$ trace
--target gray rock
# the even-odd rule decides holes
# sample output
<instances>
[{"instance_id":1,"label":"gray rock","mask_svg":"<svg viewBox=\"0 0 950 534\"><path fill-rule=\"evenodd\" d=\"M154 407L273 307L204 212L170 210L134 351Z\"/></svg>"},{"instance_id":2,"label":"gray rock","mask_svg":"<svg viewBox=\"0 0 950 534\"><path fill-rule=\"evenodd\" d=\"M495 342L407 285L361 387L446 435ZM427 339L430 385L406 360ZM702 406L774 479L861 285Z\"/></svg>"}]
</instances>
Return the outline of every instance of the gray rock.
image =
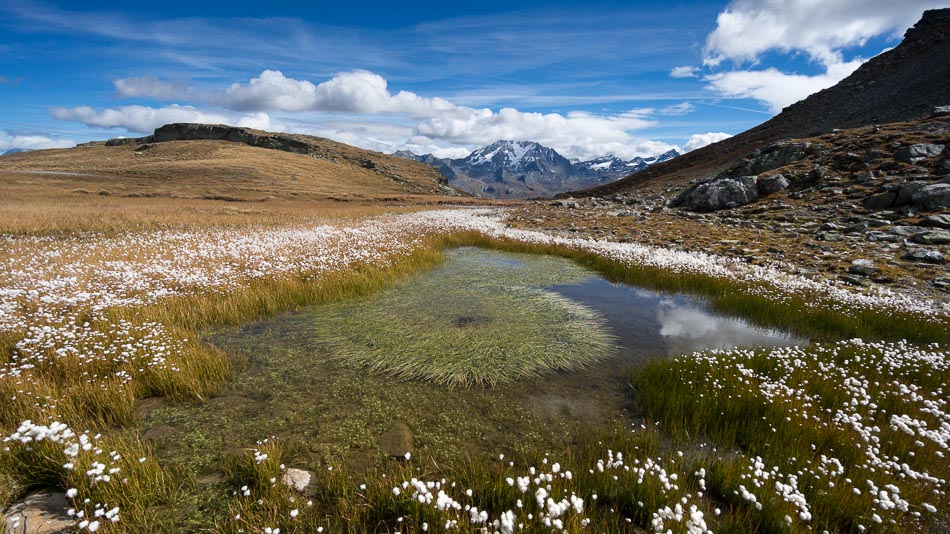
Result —
<instances>
[{"instance_id":1,"label":"gray rock","mask_svg":"<svg viewBox=\"0 0 950 534\"><path fill-rule=\"evenodd\" d=\"M778 142L759 149L747 159L741 160L723 173L727 176L734 177L746 175L758 174L791 164L804 158L809 152L811 144L806 142Z\"/></svg>"},{"instance_id":2,"label":"gray rock","mask_svg":"<svg viewBox=\"0 0 950 534\"><path fill-rule=\"evenodd\" d=\"M30 494L22 501L10 507L3 515L6 532L12 534L57 534L69 531L75 524L75 520L67 515L67 510L71 507L64 493L46 490Z\"/></svg>"},{"instance_id":3,"label":"gray rock","mask_svg":"<svg viewBox=\"0 0 950 534\"><path fill-rule=\"evenodd\" d=\"M891 234L901 237L907 237L909 238L920 233L927 231L927 228L922 227L918 226L910 226L903 225L899 226L896 226L887 231Z\"/></svg>"},{"instance_id":4,"label":"gray rock","mask_svg":"<svg viewBox=\"0 0 950 534\"><path fill-rule=\"evenodd\" d=\"M899 161L916 162L922 159L938 156L943 152L945 146L939 144L921 143L908 146L898 150L895 156Z\"/></svg>"},{"instance_id":5,"label":"gray rock","mask_svg":"<svg viewBox=\"0 0 950 534\"><path fill-rule=\"evenodd\" d=\"M901 258L906 260L923 263L941 264L945 263L946 259L939 251L927 249L913 249L904 254Z\"/></svg>"},{"instance_id":6,"label":"gray rock","mask_svg":"<svg viewBox=\"0 0 950 534\"><path fill-rule=\"evenodd\" d=\"M672 206L681 206L693 211L713 211L738 207L754 201L758 197L757 176L743 176L735 178L718 178L698 184L686 190L671 203Z\"/></svg>"},{"instance_id":7,"label":"gray rock","mask_svg":"<svg viewBox=\"0 0 950 534\"><path fill-rule=\"evenodd\" d=\"M872 276L878 274L881 270L873 265L873 261L866 259L858 259L853 261L848 271L851 274L862 276Z\"/></svg>"},{"instance_id":8,"label":"gray rock","mask_svg":"<svg viewBox=\"0 0 950 534\"><path fill-rule=\"evenodd\" d=\"M406 454L413 452L413 434L408 425L402 422L395 422L379 439L379 445L382 452L391 457L404 458Z\"/></svg>"},{"instance_id":9,"label":"gray rock","mask_svg":"<svg viewBox=\"0 0 950 534\"><path fill-rule=\"evenodd\" d=\"M935 278L931 282L935 287L944 291L950 291L950 278Z\"/></svg>"},{"instance_id":10,"label":"gray rock","mask_svg":"<svg viewBox=\"0 0 950 534\"><path fill-rule=\"evenodd\" d=\"M950 244L950 231L944 230L934 230L932 231L924 232L914 235L913 241L918 243L931 245Z\"/></svg>"},{"instance_id":11,"label":"gray rock","mask_svg":"<svg viewBox=\"0 0 950 534\"><path fill-rule=\"evenodd\" d=\"M928 216L920 223L925 226L947 229L950 229L950 214L937 214Z\"/></svg>"},{"instance_id":12,"label":"gray rock","mask_svg":"<svg viewBox=\"0 0 950 534\"><path fill-rule=\"evenodd\" d=\"M820 232L819 237L822 241L833 242L840 242L845 238L841 234L833 232Z\"/></svg>"},{"instance_id":13,"label":"gray rock","mask_svg":"<svg viewBox=\"0 0 950 534\"><path fill-rule=\"evenodd\" d=\"M313 474L309 471L293 468L287 468L281 477L281 482L285 485L298 492L303 493L309 486L313 478Z\"/></svg>"},{"instance_id":14,"label":"gray rock","mask_svg":"<svg viewBox=\"0 0 950 534\"><path fill-rule=\"evenodd\" d=\"M913 205L918 209L924 211L933 211L950 207L950 184L940 183L927 185L914 192L912 196Z\"/></svg>"},{"instance_id":15,"label":"gray rock","mask_svg":"<svg viewBox=\"0 0 950 534\"><path fill-rule=\"evenodd\" d=\"M901 206L912 203L913 195L918 191L927 185L927 183L922 181L910 181L904 183L899 187L898 194L896 201L896 206Z\"/></svg>"},{"instance_id":16,"label":"gray rock","mask_svg":"<svg viewBox=\"0 0 950 534\"><path fill-rule=\"evenodd\" d=\"M842 229L843 233L862 233L868 230L868 223L863 221L858 223L852 224Z\"/></svg>"},{"instance_id":17,"label":"gray rock","mask_svg":"<svg viewBox=\"0 0 950 534\"><path fill-rule=\"evenodd\" d=\"M867 241L876 242L896 242L900 239L898 236L878 231L871 231L866 234Z\"/></svg>"},{"instance_id":18,"label":"gray rock","mask_svg":"<svg viewBox=\"0 0 950 534\"><path fill-rule=\"evenodd\" d=\"M898 194L891 192L885 192L879 194L873 195L864 199L863 204L866 209L877 211L886 209L892 206L898 198Z\"/></svg>"},{"instance_id":19,"label":"gray rock","mask_svg":"<svg viewBox=\"0 0 950 534\"><path fill-rule=\"evenodd\" d=\"M767 177L759 177L757 184L758 194L761 196L769 195L785 189L790 185L789 180L780 174Z\"/></svg>"}]
</instances>

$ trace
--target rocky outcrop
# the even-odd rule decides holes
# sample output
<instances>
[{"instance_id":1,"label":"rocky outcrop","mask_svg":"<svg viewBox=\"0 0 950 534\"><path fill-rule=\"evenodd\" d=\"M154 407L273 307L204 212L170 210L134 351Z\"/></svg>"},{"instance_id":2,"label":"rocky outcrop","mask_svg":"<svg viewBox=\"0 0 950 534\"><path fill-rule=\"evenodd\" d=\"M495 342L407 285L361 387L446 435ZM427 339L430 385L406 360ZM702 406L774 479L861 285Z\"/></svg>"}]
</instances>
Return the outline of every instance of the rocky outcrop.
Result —
<instances>
[{"instance_id":1,"label":"rocky outcrop","mask_svg":"<svg viewBox=\"0 0 950 534\"><path fill-rule=\"evenodd\" d=\"M196 140L216 140L243 143L251 146L319 157L328 157L328 151L307 140L295 135L268 132L246 128L216 124L174 123L165 125L155 130L153 135L140 139L139 143Z\"/></svg>"},{"instance_id":2,"label":"rocky outcrop","mask_svg":"<svg viewBox=\"0 0 950 534\"><path fill-rule=\"evenodd\" d=\"M756 175L788 165L801 160L814 151L811 142L779 142L767 146L754 152L749 157L739 160L720 175L734 177L739 176Z\"/></svg>"},{"instance_id":3,"label":"rocky outcrop","mask_svg":"<svg viewBox=\"0 0 950 534\"><path fill-rule=\"evenodd\" d=\"M758 198L757 176L743 176L738 178L721 177L705 182L700 183L687 190L671 202L672 207L683 207L692 211L715 211L723 209L735 208L749 203Z\"/></svg>"}]
</instances>

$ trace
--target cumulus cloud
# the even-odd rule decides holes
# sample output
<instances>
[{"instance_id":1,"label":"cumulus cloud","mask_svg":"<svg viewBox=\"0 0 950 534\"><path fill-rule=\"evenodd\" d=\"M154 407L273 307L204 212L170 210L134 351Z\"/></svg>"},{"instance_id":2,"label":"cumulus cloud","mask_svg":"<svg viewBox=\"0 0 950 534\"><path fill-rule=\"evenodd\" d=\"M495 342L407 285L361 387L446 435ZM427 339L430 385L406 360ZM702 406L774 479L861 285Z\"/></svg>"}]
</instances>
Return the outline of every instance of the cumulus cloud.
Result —
<instances>
[{"instance_id":1,"label":"cumulus cloud","mask_svg":"<svg viewBox=\"0 0 950 534\"><path fill-rule=\"evenodd\" d=\"M29 150L59 148L68 148L76 145L75 141L67 139L59 139L36 134L17 134L6 131L0 131L0 153L12 150Z\"/></svg>"},{"instance_id":2,"label":"cumulus cloud","mask_svg":"<svg viewBox=\"0 0 950 534\"><path fill-rule=\"evenodd\" d=\"M658 124L653 115L683 114L692 110L692 104L685 102L661 109L636 109L609 115L575 112L565 114L524 112L511 108L496 110L457 105L443 98L422 96L408 91L392 92L386 79L375 73L360 70L340 73L319 84L286 76L278 70L265 70L245 83L233 83L222 91L202 90L150 77L115 80L116 92L123 96L144 96L158 99L199 101L219 109L214 111L176 105L162 107L128 106L99 110L87 107L50 109L54 117L100 127L119 127L141 133L149 133L156 127L169 122L213 122L267 129L283 129L327 137L365 148L384 151L406 148L418 153L430 152L443 156L457 156L499 139L533 140L554 148L567 157L590 158L612 153L620 157L653 156L676 146L635 136L633 132ZM281 112L295 113L294 120L284 125L274 121L271 114ZM369 115L391 117L390 126L382 127L378 119L367 120ZM329 116L362 116L363 120L338 120Z\"/></svg>"},{"instance_id":3,"label":"cumulus cloud","mask_svg":"<svg viewBox=\"0 0 950 534\"><path fill-rule=\"evenodd\" d=\"M695 66L679 66L674 68L670 71L669 75L674 78L686 78L697 77L698 75L699 68Z\"/></svg>"},{"instance_id":4,"label":"cumulus cloud","mask_svg":"<svg viewBox=\"0 0 950 534\"><path fill-rule=\"evenodd\" d=\"M784 107L832 85L851 74L865 60L860 57L845 61L841 52L844 48L865 45L870 38L889 33L898 35L918 20L925 9L942 6L943 2L931 0L863 0L858 7L849 0L790 0L784 1L734 0L718 15L716 28L706 38L703 61L708 67L721 67L728 62L733 65L754 64L767 52L802 53L825 71L820 74L810 75L781 72L775 68L761 69L736 69L707 75L704 79L709 82L709 88L726 97L753 98L765 103L773 113Z\"/></svg>"},{"instance_id":5,"label":"cumulus cloud","mask_svg":"<svg viewBox=\"0 0 950 534\"><path fill-rule=\"evenodd\" d=\"M723 140L732 137L732 135L722 132L706 132L708 133L695 134L691 135L684 146L684 150L687 152L698 149Z\"/></svg>"},{"instance_id":6,"label":"cumulus cloud","mask_svg":"<svg viewBox=\"0 0 950 534\"><path fill-rule=\"evenodd\" d=\"M741 98L753 98L763 103L774 113L778 113L785 107L807 97L812 94L835 84L848 76L862 64L864 60L858 59L853 61L830 64L826 66L825 73L812 76L796 74L786 74L774 68L759 70L739 70L714 74L703 78L710 83L707 86L723 96Z\"/></svg>"},{"instance_id":7,"label":"cumulus cloud","mask_svg":"<svg viewBox=\"0 0 950 534\"><path fill-rule=\"evenodd\" d=\"M107 128L122 128L132 132L148 134L153 132L155 128L170 123L192 122L197 123L219 123L268 130L279 129L272 122L268 114L261 112L248 115L241 115L203 111L191 106L172 105L160 108L133 105L101 110L96 110L87 106L69 108L55 107L50 109L50 114L57 119L76 122L89 126Z\"/></svg>"},{"instance_id":8,"label":"cumulus cloud","mask_svg":"<svg viewBox=\"0 0 950 534\"><path fill-rule=\"evenodd\" d=\"M725 60L740 62L755 62L765 51L776 50L785 52L803 51L822 64L840 61L840 48L864 45L871 37L887 33L899 33L914 24L926 8L945 7L945 3L937 0L863 0L858 6L852 0L792 0L763 2L759 0L734 0L717 18L717 27L707 38L704 53L704 63L715 66Z\"/></svg>"}]
</instances>

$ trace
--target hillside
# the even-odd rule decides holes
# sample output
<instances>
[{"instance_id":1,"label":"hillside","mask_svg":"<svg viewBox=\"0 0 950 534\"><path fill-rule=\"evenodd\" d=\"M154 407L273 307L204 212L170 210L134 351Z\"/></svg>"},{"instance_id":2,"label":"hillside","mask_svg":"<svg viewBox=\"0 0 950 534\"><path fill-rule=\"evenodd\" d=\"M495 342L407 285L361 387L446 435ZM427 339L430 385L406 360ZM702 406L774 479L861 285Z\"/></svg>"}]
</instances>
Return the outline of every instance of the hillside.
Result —
<instances>
[{"instance_id":1,"label":"hillside","mask_svg":"<svg viewBox=\"0 0 950 534\"><path fill-rule=\"evenodd\" d=\"M726 140L695 150L666 163L659 164L636 174L606 185L574 193L575 196L603 196L648 185L674 184L702 177L710 177L737 159L768 144L782 139L812 137L840 129L917 119L928 116L935 106L950 105L950 60L950 8L926 11L920 21L907 31L900 45L869 60L848 77L835 85L786 108L771 120Z\"/></svg>"},{"instance_id":2,"label":"hillside","mask_svg":"<svg viewBox=\"0 0 950 534\"><path fill-rule=\"evenodd\" d=\"M423 164L353 147L325 139L302 135L280 134L220 125L174 124L160 127L152 136L87 143L74 148L30 151L0 157L0 178L5 186L33 184L63 188L76 194L93 194L126 197L157 197L235 201L296 200L330 198L349 200L389 198L408 195L458 195L433 168Z\"/></svg>"}]
</instances>

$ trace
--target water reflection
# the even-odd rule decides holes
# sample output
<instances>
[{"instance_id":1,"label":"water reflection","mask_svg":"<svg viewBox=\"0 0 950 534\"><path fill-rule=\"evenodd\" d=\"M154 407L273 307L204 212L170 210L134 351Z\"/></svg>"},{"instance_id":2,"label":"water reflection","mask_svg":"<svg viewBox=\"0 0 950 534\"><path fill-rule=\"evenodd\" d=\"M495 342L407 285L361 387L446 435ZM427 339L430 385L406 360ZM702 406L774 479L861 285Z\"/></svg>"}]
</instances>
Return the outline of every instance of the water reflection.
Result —
<instances>
[{"instance_id":1,"label":"water reflection","mask_svg":"<svg viewBox=\"0 0 950 534\"><path fill-rule=\"evenodd\" d=\"M589 306L604 315L628 358L637 360L664 355L673 355L708 349L742 347L781 346L805 344L807 340L779 330L759 327L739 318L719 314L697 299L680 295L671 296L623 284L612 283L598 276L594 276L578 284L552 287L556 292Z\"/></svg>"}]
</instances>

